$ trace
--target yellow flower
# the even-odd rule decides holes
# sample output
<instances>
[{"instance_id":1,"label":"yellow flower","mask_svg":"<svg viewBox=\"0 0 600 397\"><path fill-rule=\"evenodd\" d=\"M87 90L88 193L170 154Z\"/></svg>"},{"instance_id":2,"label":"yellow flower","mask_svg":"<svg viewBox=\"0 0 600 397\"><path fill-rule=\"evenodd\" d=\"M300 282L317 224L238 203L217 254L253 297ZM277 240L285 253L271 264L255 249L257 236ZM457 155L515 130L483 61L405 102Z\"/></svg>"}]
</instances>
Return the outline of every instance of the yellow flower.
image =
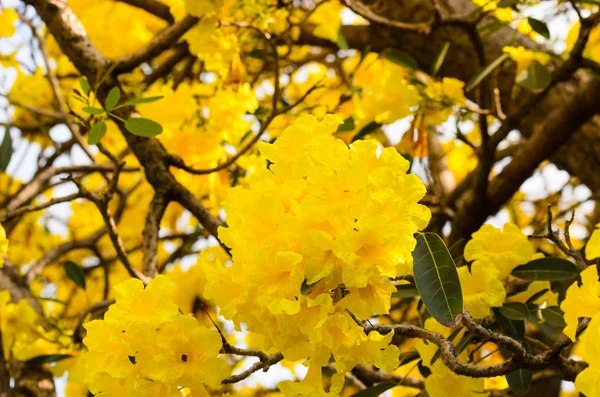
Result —
<instances>
[{"instance_id":1,"label":"yellow flower","mask_svg":"<svg viewBox=\"0 0 600 397\"><path fill-rule=\"evenodd\" d=\"M527 238L515 224L509 223L504 225L503 230L498 229L491 225L487 224L483 225L477 232L473 233L472 238L465 246L464 255L465 259L469 261L484 261L490 266L496 267L499 271L498 278L503 279L511 272L513 268L521 264L524 264L531 260L534 253L534 248Z\"/></svg>"},{"instance_id":2,"label":"yellow flower","mask_svg":"<svg viewBox=\"0 0 600 397\"><path fill-rule=\"evenodd\" d=\"M534 281L529 284L526 291L521 292L513 295L508 298L508 301L513 302L520 302L524 303L528 301L530 297L543 290L547 290L547 292L542 295L532 302L538 306L544 304L548 307L549 306L554 306L558 305L558 292L552 292L550 282L548 281Z\"/></svg>"},{"instance_id":3,"label":"yellow flower","mask_svg":"<svg viewBox=\"0 0 600 397\"><path fill-rule=\"evenodd\" d=\"M582 359L590 365L577 375L575 382L575 386L577 391L590 397L595 397L600 396L600 316L594 316L590 322L585 332L581 337L579 344L581 344Z\"/></svg>"},{"instance_id":4,"label":"yellow flower","mask_svg":"<svg viewBox=\"0 0 600 397\"><path fill-rule=\"evenodd\" d=\"M315 36L327 39L333 42L337 42L338 38L338 33L341 27L342 23L341 13L344 7L337 1L333 0L323 2L317 5L317 8L309 17L308 21L316 26L312 32Z\"/></svg>"},{"instance_id":5,"label":"yellow flower","mask_svg":"<svg viewBox=\"0 0 600 397\"><path fill-rule=\"evenodd\" d=\"M586 245L585 250L585 255L588 260L592 260L596 259L600 257L600 223L594 229ZM0 235L0 242L1 240L1 233ZM1 253L1 248L0 251Z\"/></svg>"},{"instance_id":6,"label":"yellow flower","mask_svg":"<svg viewBox=\"0 0 600 397\"><path fill-rule=\"evenodd\" d=\"M198 17L202 17L217 13L224 4L224 0L186 0L185 3L186 9L189 14Z\"/></svg>"},{"instance_id":7,"label":"yellow flower","mask_svg":"<svg viewBox=\"0 0 600 397\"><path fill-rule=\"evenodd\" d=\"M0 331L2 338L2 346L4 354L4 358L8 360L11 354L11 350L14 346L16 340L21 338L34 339L38 334L35 329L35 324L38 319L38 315L25 299L21 299L17 304L11 303L11 298L8 290L0 291Z\"/></svg>"},{"instance_id":8,"label":"yellow flower","mask_svg":"<svg viewBox=\"0 0 600 397\"><path fill-rule=\"evenodd\" d=\"M86 369L91 375L101 372L105 372L115 378L124 378L134 371L134 365L129 357L135 357L136 351L131 343L131 338L118 327L101 320L95 320L84 324L87 334L83 341L88 349Z\"/></svg>"},{"instance_id":9,"label":"yellow flower","mask_svg":"<svg viewBox=\"0 0 600 397\"><path fill-rule=\"evenodd\" d=\"M4 256L8 254L8 240L6 236L6 233L4 229L0 223L0 268L3 267L5 261Z\"/></svg>"},{"instance_id":10,"label":"yellow flower","mask_svg":"<svg viewBox=\"0 0 600 397\"><path fill-rule=\"evenodd\" d=\"M486 397L490 394L484 390L484 378L474 378L458 375L451 371L439 360L431 367L432 374L425 379L425 389L430 396L443 397Z\"/></svg>"},{"instance_id":11,"label":"yellow flower","mask_svg":"<svg viewBox=\"0 0 600 397\"><path fill-rule=\"evenodd\" d=\"M600 61L600 30L597 26L592 29L585 47L583 54L584 57L592 60L597 62ZM580 22L581 21L577 20L568 33L566 40L567 50L570 51L572 50L576 42L579 35L580 27Z\"/></svg>"},{"instance_id":12,"label":"yellow flower","mask_svg":"<svg viewBox=\"0 0 600 397\"><path fill-rule=\"evenodd\" d=\"M0 10L0 38L9 37L15 34L16 30L14 24L19 18L18 13L14 9L8 8L4 8Z\"/></svg>"},{"instance_id":13,"label":"yellow flower","mask_svg":"<svg viewBox=\"0 0 600 397\"><path fill-rule=\"evenodd\" d=\"M436 81L428 85L425 91L427 100L423 103L424 109L424 117L428 125L438 125L444 123L452 113L457 106L463 106L466 102L466 98L464 95L464 87L465 83L457 79L451 78L443 78L441 82Z\"/></svg>"},{"instance_id":14,"label":"yellow flower","mask_svg":"<svg viewBox=\"0 0 600 397\"><path fill-rule=\"evenodd\" d=\"M527 49L523 47L517 47L507 46L503 48L503 52L507 54L517 63L517 67L516 74L517 76L523 71L530 67L533 62L537 62L543 65L547 64L551 60L550 55L540 52Z\"/></svg>"},{"instance_id":15,"label":"yellow flower","mask_svg":"<svg viewBox=\"0 0 600 397\"><path fill-rule=\"evenodd\" d=\"M576 332L579 318L584 317L592 317L600 312L600 283L598 280L598 275L596 265L589 267L581 272L582 285L579 287L576 281L568 288L565 298L560 306L561 310L565 313L564 318L567 325L562 332L569 337L574 342L576 338Z\"/></svg>"},{"instance_id":16,"label":"yellow flower","mask_svg":"<svg viewBox=\"0 0 600 397\"><path fill-rule=\"evenodd\" d=\"M216 388L224 378L229 374L230 368L226 361L217 357L222 346L221 336L216 332L200 326L195 318L184 316L179 316L173 321L160 327L157 337L158 353L148 365L147 370L148 377L169 384L174 384L193 388L200 387L203 383Z\"/></svg>"},{"instance_id":17,"label":"yellow flower","mask_svg":"<svg viewBox=\"0 0 600 397\"><path fill-rule=\"evenodd\" d=\"M490 314L490 308L502 306L506 293L503 283L498 278L498 271L492 264L481 261L477 261L471 265L471 271L465 266L459 268L458 271L464 299L464 303L466 308L473 318L479 319L486 317Z\"/></svg>"},{"instance_id":18,"label":"yellow flower","mask_svg":"<svg viewBox=\"0 0 600 397\"><path fill-rule=\"evenodd\" d=\"M152 329L156 329L163 323L174 319L178 314L178 307L169 299L164 298L169 296L173 283L165 276L159 275L149 283L145 289L142 280L134 279L128 279L114 287L116 303L110 306L105 316L105 321L109 324L119 327L119 329L127 331L131 330L135 327L146 327Z\"/></svg>"}]
</instances>

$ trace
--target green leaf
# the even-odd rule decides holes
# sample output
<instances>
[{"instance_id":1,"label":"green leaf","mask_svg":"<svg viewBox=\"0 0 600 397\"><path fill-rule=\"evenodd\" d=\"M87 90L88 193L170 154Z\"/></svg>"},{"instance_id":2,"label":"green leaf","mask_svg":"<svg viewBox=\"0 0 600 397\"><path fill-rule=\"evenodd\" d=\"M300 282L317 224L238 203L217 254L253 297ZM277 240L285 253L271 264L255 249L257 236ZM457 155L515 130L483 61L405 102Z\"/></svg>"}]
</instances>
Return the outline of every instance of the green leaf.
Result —
<instances>
[{"instance_id":1,"label":"green leaf","mask_svg":"<svg viewBox=\"0 0 600 397\"><path fill-rule=\"evenodd\" d=\"M343 50L347 50L349 49L349 45L347 41L341 32L342 31L338 31L337 36L337 41L336 43L339 49Z\"/></svg>"},{"instance_id":2,"label":"green leaf","mask_svg":"<svg viewBox=\"0 0 600 397\"><path fill-rule=\"evenodd\" d=\"M120 89L117 87L113 87L110 91L105 101L105 109L108 111L112 111L117 105L120 99L121 93Z\"/></svg>"},{"instance_id":3,"label":"green leaf","mask_svg":"<svg viewBox=\"0 0 600 397\"><path fill-rule=\"evenodd\" d=\"M89 93L91 89L89 84L85 78L79 78L79 84L82 90L85 95L89 95Z\"/></svg>"},{"instance_id":4,"label":"green leaf","mask_svg":"<svg viewBox=\"0 0 600 397\"><path fill-rule=\"evenodd\" d=\"M95 145L100 142L100 141L104 136L105 135L107 130L107 126L105 122L101 120L101 122L94 124L91 128L88 134L88 144L93 145Z\"/></svg>"},{"instance_id":5,"label":"green leaf","mask_svg":"<svg viewBox=\"0 0 600 397\"><path fill-rule=\"evenodd\" d=\"M466 333L457 344L455 347L455 351L457 356L459 356L468 346L471 341L474 337L474 335L470 333Z\"/></svg>"},{"instance_id":6,"label":"green leaf","mask_svg":"<svg viewBox=\"0 0 600 397\"><path fill-rule=\"evenodd\" d=\"M105 113L106 112L102 109L94 107L83 107L82 110L87 113L94 115L101 115Z\"/></svg>"},{"instance_id":7,"label":"green leaf","mask_svg":"<svg viewBox=\"0 0 600 397\"><path fill-rule=\"evenodd\" d=\"M408 53L394 49L388 49L383 52L383 57L391 62L410 70L418 70L418 64Z\"/></svg>"},{"instance_id":8,"label":"green leaf","mask_svg":"<svg viewBox=\"0 0 600 397\"><path fill-rule=\"evenodd\" d=\"M546 67L542 65L535 61L530 67L520 73L516 78L516 83L522 87L527 89L534 90L542 90L548 86L552 80L552 76Z\"/></svg>"},{"instance_id":9,"label":"green leaf","mask_svg":"<svg viewBox=\"0 0 600 397\"><path fill-rule=\"evenodd\" d=\"M153 137L159 135L163 130L162 126L158 123L152 120L144 118L132 118L127 120L125 124L126 129L131 133L138 136L149 137Z\"/></svg>"},{"instance_id":10,"label":"green leaf","mask_svg":"<svg viewBox=\"0 0 600 397\"><path fill-rule=\"evenodd\" d=\"M434 233L424 233L417 237L417 245L413 252L414 272L417 288L423 302L431 315L440 323L451 328L457 324L457 317L463 310L463 297L460 282L455 264L446 246L440 236Z\"/></svg>"},{"instance_id":11,"label":"green leaf","mask_svg":"<svg viewBox=\"0 0 600 397\"><path fill-rule=\"evenodd\" d=\"M446 42L436 55L435 59L434 60L432 68L432 73L430 73L434 76L437 74L443 63L448 51L450 47L450 42Z\"/></svg>"},{"instance_id":12,"label":"green leaf","mask_svg":"<svg viewBox=\"0 0 600 397\"><path fill-rule=\"evenodd\" d=\"M83 272L83 269L73 262L69 261L64 263L64 268L65 272L68 278L72 280L76 285L85 290L86 288L86 283L85 276Z\"/></svg>"},{"instance_id":13,"label":"green leaf","mask_svg":"<svg viewBox=\"0 0 600 397\"><path fill-rule=\"evenodd\" d=\"M355 125L354 120L352 117L348 117L348 118L344 120L343 124L339 125L339 126L336 132L346 132L351 131L355 129Z\"/></svg>"},{"instance_id":14,"label":"green leaf","mask_svg":"<svg viewBox=\"0 0 600 397\"><path fill-rule=\"evenodd\" d=\"M498 67L499 67L504 60L508 58L508 54L502 54L474 76L471 80L467 85L465 89L466 93L477 86L492 72Z\"/></svg>"},{"instance_id":15,"label":"green leaf","mask_svg":"<svg viewBox=\"0 0 600 397\"><path fill-rule=\"evenodd\" d=\"M517 266L511 273L513 276L530 281L549 281L568 280L576 278L579 273L576 265L566 259L549 257L533 260L523 265Z\"/></svg>"},{"instance_id":16,"label":"green leaf","mask_svg":"<svg viewBox=\"0 0 600 397\"><path fill-rule=\"evenodd\" d=\"M72 357L71 355L65 354L53 354L49 355L41 355L33 358L27 361L28 364L38 365L56 362Z\"/></svg>"},{"instance_id":17,"label":"green leaf","mask_svg":"<svg viewBox=\"0 0 600 397\"><path fill-rule=\"evenodd\" d=\"M357 134L353 137L351 142L355 142L355 141L363 138L367 135L371 133L376 131L377 129L381 128L382 124L375 122L371 122L360 130Z\"/></svg>"},{"instance_id":18,"label":"green leaf","mask_svg":"<svg viewBox=\"0 0 600 397\"><path fill-rule=\"evenodd\" d=\"M551 306L541 310L542 318L547 322L551 324L563 327L567 325L564 319L564 313L559 306Z\"/></svg>"},{"instance_id":19,"label":"green leaf","mask_svg":"<svg viewBox=\"0 0 600 397\"><path fill-rule=\"evenodd\" d=\"M0 146L0 171L6 171L11 159L14 152L12 139L9 128L5 128L5 132L3 140Z\"/></svg>"},{"instance_id":20,"label":"green leaf","mask_svg":"<svg viewBox=\"0 0 600 397\"><path fill-rule=\"evenodd\" d=\"M524 303L529 304L530 304L534 302L539 298L549 291L550 290L546 288L546 289L541 290L534 294Z\"/></svg>"},{"instance_id":21,"label":"green leaf","mask_svg":"<svg viewBox=\"0 0 600 397\"><path fill-rule=\"evenodd\" d=\"M419 294L417 288L411 284L404 284L400 285L396 285L396 292L392 293L392 297L397 298L413 298L419 296Z\"/></svg>"},{"instance_id":22,"label":"green leaf","mask_svg":"<svg viewBox=\"0 0 600 397\"><path fill-rule=\"evenodd\" d=\"M306 279L305 279L301 287L301 293L302 295L306 295L310 293L313 288L318 284L320 280L312 284L308 284Z\"/></svg>"},{"instance_id":23,"label":"green leaf","mask_svg":"<svg viewBox=\"0 0 600 397\"><path fill-rule=\"evenodd\" d=\"M366 388L366 389L352 395L352 397L374 397L379 396L388 390L394 387L399 386L399 383L388 381L387 382L383 382L373 386Z\"/></svg>"},{"instance_id":24,"label":"green leaf","mask_svg":"<svg viewBox=\"0 0 600 397\"><path fill-rule=\"evenodd\" d=\"M504 304L499 310L506 318L513 320L521 320L525 319L529 317L529 310L526 304L519 302L509 302Z\"/></svg>"},{"instance_id":25,"label":"green leaf","mask_svg":"<svg viewBox=\"0 0 600 397\"><path fill-rule=\"evenodd\" d=\"M524 320L511 320L507 318L502 314L498 308L493 308L494 315L499 326L502 332L506 335L516 340L522 340L524 336L525 332Z\"/></svg>"},{"instance_id":26,"label":"green leaf","mask_svg":"<svg viewBox=\"0 0 600 397\"><path fill-rule=\"evenodd\" d=\"M156 96L152 97L142 98L133 99L129 100L124 103L124 106L128 106L133 105L142 104L154 102L164 98L164 96Z\"/></svg>"},{"instance_id":27,"label":"green leaf","mask_svg":"<svg viewBox=\"0 0 600 397\"><path fill-rule=\"evenodd\" d=\"M529 390L531 385L533 372L528 369L519 369L514 371L507 374L506 377L507 382L511 391L518 395L526 394Z\"/></svg>"},{"instance_id":28,"label":"green leaf","mask_svg":"<svg viewBox=\"0 0 600 397\"><path fill-rule=\"evenodd\" d=\"M550 37L550 32L547 25L544 22L534 18L530 17L528 17L528 22L532 29L543 37L549 40L550 40L551 36Z\"/></svg>"}]
</instances>

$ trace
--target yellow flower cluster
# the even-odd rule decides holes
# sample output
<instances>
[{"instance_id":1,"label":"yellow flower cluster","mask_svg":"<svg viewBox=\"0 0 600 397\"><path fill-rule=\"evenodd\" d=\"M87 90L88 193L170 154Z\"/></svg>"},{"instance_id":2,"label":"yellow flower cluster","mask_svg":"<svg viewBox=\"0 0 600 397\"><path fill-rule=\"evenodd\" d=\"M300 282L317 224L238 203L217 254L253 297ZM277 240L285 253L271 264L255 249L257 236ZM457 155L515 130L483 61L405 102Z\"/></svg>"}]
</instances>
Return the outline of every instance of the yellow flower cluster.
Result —
<instances>
[{"instance_id":1,"label":"yellow flower cluster","mask_svg":"<svg viewBox=\"0 0 600 397\"><path fill-rule=\"evenodd\" d=\"M270 164L269 168L255 172L247 181L247 187L232 188L224 204L228 226L219 230L219 238L232 249L233 265L224 267L219 261L207 264L206 295L220 307L222 315L239 325L246 323L252 344L267 352L283 351L285 358L293 361L310 357L311 370L318 372L334 356L338 373L334 378L334 384L357 364L373 364L385 370L393 370L398 363L398 348L389 345L391 335L366 334L350 315L367 320L371 315L388 313L393 286L389 278L412 273L412 254L415 244L414 233L426 225L430 217L429 209L417 203L425 193L424 184L414 175L406 174L410 164L392 148L379 149L374 141L358 141L349 146L332 136L341 122L339 117L327 115L321 122L309 115L298 118L273 144L261 143L259 149ZM303 388L320 388L319 381L284 386L287 395L295 395Z\"/></svg>"},{"instance_id":2,"label":"yellow flower cluster","mask_svg":"<svg viewBox=\"0 0 600 397\"><path fill-rule=\"evenodd\" d=\"M560 307L565 313L564 318L567 325L562 332L575 342L579 319L583 317L591 317L591 320L585 332L580 338L580 342L583 346L581 350L582 358L590 365L576 377L575 384L577 391L591 397L600 395L600 285L597 266L593 265L581 272L581 286L575 281L568 289L565 298Z\"/></svg>"},{"instance_id":3,"label":"yellow flower cluster","mask_svg":"<svg viewBox=\"0 0 600 397\"><path fill-rule=\"evenodd\" d=\"M425 90L425 95L428 99L424 104L425 111L424 115L427 125L439 125L445 122L454 110L454 107L465 105L466 101L464 94L464 82L457 79L444 77L441 81L435 81L429 84Z\"/></svg>"},{"instance_id":4,"label":"yellow flower cluster","mask_svg":"<svg viewBox=\"0 0 600 397\"><path fill-rule=\"evenodd\" d=\"M406 79L408 75L408 71L374 53L370 53L364 59L356 71L353 84L363 89L353 95L352 100L355 107L355 118L358 122L363 120L367 123L374 121L383 124L388 124L411 114L411 110L418 105L420 97L416 88L408 83Z\"/></svg>"},{"instance_id":5,"label":"yellow flower cluster","mask_svg":"<svg viewBox=\"0 0 600 397\"><path fill-rule=\"evenodd\" d=\"M5 360L15 359L21 361L26 361L39 356L56 354L70 353L72 345L71 338L54 329L46 330L43 326L45 321L24 297L13 304L9 290L2 290L0 294L0 331L2 338L2 349Z\"/></svg>"},{"instance_id":6,"label":"yellow flower cluster","mask_svg":"<svg viewBox=\"0 0 600 397\"><path fill-rule=\"evenodd\" d=\"M474 318L484 318L490 314L490 308L502 306L505 299L506 293L503 282L513 269L520 264L524 264L531 260L534 254L534 248L523 233L515 224L507 223L502 230L488 224L482 226L479 231L475 232L465 247L464 254L465 259L473 262L470 270L465 266L458 269L460 279L463 292L465 307Z\"/></svg>"},{"instance_id":7,"label":"yellow flower cluster","mask_svg":"<svg viewBox=\"0 0 600 397\"><path fill-rule=\"evenodd\" d=\"M169 396L178 394L178 387L188 387L194 397L205 395L204 384L215 388L230 373L230 365L224 360L217 357L222 346L221 336L216 332L200 326L195 318L179 314L179 307L170 299L174 282L160 274L145 287L139 279L129 279L114 287L116 303L110 307L103 320L95 320L84 324L88 334L83 341L89 350L86 356L86 374L90 391L95 394L139 396L154 395Z\"/></svg>"}]
</instances>

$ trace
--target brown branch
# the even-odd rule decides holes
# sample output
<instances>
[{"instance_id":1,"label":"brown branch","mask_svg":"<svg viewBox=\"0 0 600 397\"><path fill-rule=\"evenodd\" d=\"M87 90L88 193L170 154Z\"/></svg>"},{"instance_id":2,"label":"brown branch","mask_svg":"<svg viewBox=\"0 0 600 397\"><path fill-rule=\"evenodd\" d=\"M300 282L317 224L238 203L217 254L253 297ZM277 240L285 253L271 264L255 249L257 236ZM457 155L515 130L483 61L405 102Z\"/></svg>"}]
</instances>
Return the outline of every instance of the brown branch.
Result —
<instances>
[{"instance_id":1,"label":"brown branch","mask_svg":"<svg viewBox=\"0 0 600 397\"><path fill-rule=\"evenodd\" d=\"M225 379L220 383L225 384L229 384L236 383L242 380L247 378L254 373L262 369L265 373L269 368L271 366L277 363L283 359L283 355L280 353L274 353L276 354L269 355L266 360L262 360L255 363L250 367L246 370L237 375L233 375Z\"/></svg>"},{"instance_id":2,"label":"brown branch","mask_svg":"<svg viewBox=\"0 0 600 397\"><path fill-rule=\"evenodd\" d=\"M125 57L116 60L117 65L114 70L119 74L131 72L141 64L150 60L170 48L187 32L200 20L196 17L188 15L181 20L165 29L156 35L152 41L145 47Z\"/></svg>"},{"instance_id":3,"label":"brown branch","mask_svg":"<svg viewBox=\"0 0 600 397\"><path fill-rule=\"evenodd\" d=\"M157 251L158 247L158 236L160 228L160 223L166 209L169 201L166 197L165 193L161 191L156 191L150 204L146 217L145 226L142 234L143 236L143 274L151 279L155 277L158 273Z\"/></svg>"},{"instance_id":4,"label":"brown branch","mask_svg":"<svg viewBox=\"0 0 600 397\"><path fill-rule=\"evenodd\" d=\"M169 6L158 1L154 0L115 0L124 3L143 10L157 17L166 21L167 23L172 24L175 22L170 10Z\"/></svg>"},{"instance_id":5,"label":"brown branch","mask_svg":"<svg viewBox=\"0 0 600 397\"><path fill-rule=\"evenodd\" d=\"M0 223L4 223L27 213L39 211L48 208L57 204L61 203L70 202L82 196L78 193L74 193L63 197L51 199L45 203L37 205L31 205L25 206L13 211L0 214Z\"/></svg>"}]
</instances>

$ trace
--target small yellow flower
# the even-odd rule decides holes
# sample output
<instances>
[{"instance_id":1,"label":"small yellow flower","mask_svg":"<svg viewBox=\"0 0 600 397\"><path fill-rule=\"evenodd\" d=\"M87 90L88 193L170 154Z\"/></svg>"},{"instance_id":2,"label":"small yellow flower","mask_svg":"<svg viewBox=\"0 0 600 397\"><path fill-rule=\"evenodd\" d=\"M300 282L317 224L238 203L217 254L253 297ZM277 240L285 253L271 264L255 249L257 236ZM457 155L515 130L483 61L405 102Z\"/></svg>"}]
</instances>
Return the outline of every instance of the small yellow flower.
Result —
<instances>
[{"instance_id":1,"label":"small yellow flower","mask_svg":"<svg viewBox=\"0 0 600 397\"><path fill-rule=\"evenodd\" d=\"M600 257L600 223L594 229L586 245L585 250L585 255L588 260L593 260ZM1 233L0 235L0 242L1 240Z\"/></svg>"},{"instance_id":2,"label":"small yellow flower","mask_svg":"<svg viewBox=\"0 0 600 397\"><path fill-rule=\"evenodd\" d=\"M111 305L105 316L105 320L107 323L118 327L122 330L129 331L136 327L146 327L152 329L156 329L163 323L174 319L178 314L178 307L169 299L164 299L170 295L173 282L165 276L159 275L149 283L145 289L142 280L134 279L128 279L114 287L116 303Z\"/></svg>"},{"instance_id":3,"label":"small yellow flower","mask_svg":"<svg viewBox=\"0 0 600 397\"><path fill-rule=\"evenodd\" d=\"M226 361L217 357L222 346L221 336L216 332L200 326L195 318L184 316L178 316L175 320L162 326L157 337L158 353L148 365L147 370L148 377L169 384L175 384L193 388L200 387L203 383L216 388L224 378L229 374L230 368Z\"/></svg>"},{"instance_id":4,"label":"small yellow flower","mask_svg":"<svg viewBox=\"0 0 600 397\"><path fill-rule=\"evenodd\" d=\"M526 263L531 260L534 253L534 248L525 235L515 224L507 223L502 230L488 224L483 225L477 232L473 233L472 238L465 247L464 254L465 259L469 261L484 261L490 265L495 267L499 270L498 279L504 279L516 266Z\"/></svg>"},{"instance_id":5,"label":"small yellow flower","mask_svg":"<svg viewBox=\"0 0 600 397\"><path fill-rule=\"evenodd\" d=\"M473 318L479 319L490 315L490 308L502 306L506 293L503 283L498 278L498 271L492 264L481 261L477 261L471 265L471 271L465 266L459 268L458 271L466 308Z\"/></svg>"},{"instance_id":6,"label":"small yellow flower","mask_svg":"<svg viewBox=\"0 0 600 397\"><path fill-rule=\"evenodd\" d=\"M596 265L587 268L580 274L582 281L581 287L575 282L568 288L565 298L560 306L561 310L565 313L564 318L567 325L562 332L572 340L575 341L576 337L576 332L579 318L584 317L592 317L600 312L600 283L598 280L598 275Z\"/></svg>"}]
</instances>

